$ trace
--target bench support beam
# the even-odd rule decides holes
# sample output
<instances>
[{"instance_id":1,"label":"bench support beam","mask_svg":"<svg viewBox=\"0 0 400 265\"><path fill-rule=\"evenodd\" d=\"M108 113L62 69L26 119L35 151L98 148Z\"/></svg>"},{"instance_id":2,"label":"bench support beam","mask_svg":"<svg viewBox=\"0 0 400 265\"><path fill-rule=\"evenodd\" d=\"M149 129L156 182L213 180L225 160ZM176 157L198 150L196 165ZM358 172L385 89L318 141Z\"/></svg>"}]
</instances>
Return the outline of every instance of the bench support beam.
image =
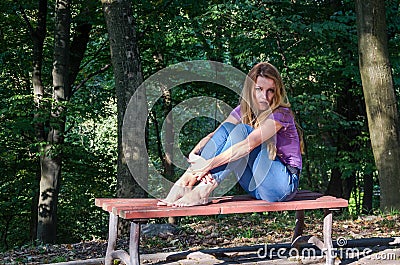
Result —
<instances>
[{"instance_id":1,"label":"bench support beam","mask_svg":"<svg viewBox=\"0 0 400 265\"><path fill-rule=\"evenodd\" d=\"M109 231L107 248L106 253L105 261L105 265L112 265L113 263L113 259L112 254L114 251L116 246L117 236L118 216L113 214L114 213L110 212L109 217Z\"/></svg>"},{"instance_id":2,"label":"bench support beam","mask_svg":"<svg viewBox=\"0 0 400 265\"><path fill-rule=\"evenodd\" d=\"M294 233L292 238L292 242L294 242L298 237L303 235L304 227L304 210L297 210L295 216L296 220L295 221L295 228Z\"/></svg>"},{"instance_id":3,"label":"bench support beam","mask_svg":"<svg viewBox=\"0 0 400 265\"><path fill-rule=\"evenodd\" d=\"M133 221L132 223L131 221L130 236L129 247L130 257L130 261L131 265L140 265L139 249L140 239L140 222Z\"/></svg>"},{"instance_id":4,"label":"bench support beam","mask_svg":"<svg viewBox=\"0 0 400 265\"><path fill-rule=\"evenodd\" d=\"M324 224L323 229L324 245L324 249L326 252L326 264L329 265L334 265L335 255L333 247L332 238L332 211L328 209L324 209Z\"/></svg>"},{"instance_id":5,"label":"bench support beam","mask_svg":"<svg viewBox=\"0 0 400 265\"><path fill-rule=\"evenodd\" d=\"M304 222L304 211L296 211L296 225L294 235L293 234L292 246L299 250L301 249L301 247L308 243L315 245L319 249L326 255L326 265L334 265L335 255L332 240L332 226L333 222L332 211L329 209L324 209L323 232L323 241L318 238L319 237L313 236L302 236L303 232Z\"/></svg>"},{"instance_id":6,"label":"bench support beam","mask_svg":"<svg viewBox=\"0 0 400 265\"><path fill-rule=\"evenodd\" d=\"M109 232L107 250L106 249L105 265L113 265L113 261L116 259L120 259L124 263L127 265L140 265L139 249L140 233L140 222L132 221L131 224L130 230L129 249L129 253L123 250L115 250L116 246L118 232L118 216L110 212L109 219Z\"/></svg>"}]
</instances>

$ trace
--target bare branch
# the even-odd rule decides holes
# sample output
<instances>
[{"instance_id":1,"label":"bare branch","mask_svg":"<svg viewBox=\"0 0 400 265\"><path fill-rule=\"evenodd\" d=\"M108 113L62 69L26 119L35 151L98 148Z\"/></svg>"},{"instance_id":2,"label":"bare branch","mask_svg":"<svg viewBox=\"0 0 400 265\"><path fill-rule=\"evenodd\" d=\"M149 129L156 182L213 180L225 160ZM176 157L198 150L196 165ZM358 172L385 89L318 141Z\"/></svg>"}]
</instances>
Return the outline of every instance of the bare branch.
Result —
<instances>
[{"instance_id":1,"label":"bare branch","mask_svg":"<svg viewBox=\"0 0 400 265\"><path fill-rule=\"evenodd\" d=\"M26 13L24 8L22 6L18 1L19 0L15 0L15 3L18 4L19 8L19 10L21 13L22 18L24 21L29 31L31 37L33 38L35 31L31 23L30 22L28 17Z\"/></svg>"},{"instance_id":2,"label":"bare branch","mask_svg":"<svg viewBox=\"0 0 400 265\"><path fill-rule=\"evenodd\" d=\"M72 91L71 96L72 97L76 91L77 91L88 81L93 77L99 74L104 72L109 68L111 67L111 64L108 64L106 65L97 71L88 75L86 78L81 81L78 85L74 87Z\"/></svg>"},{"instance_id":3,"label":"bare branch","mask_svg":"<svg viewBox=\"0 0 400 265\"><path fill-rule=\"evenodd\" d=\"M106 40L101 44L99 49L94 53L92 57L94 59L90 60L89 60L80 67L80 70L84 69L85 67L95 59L97 58L97 57L106 45L108 43L108 39Z\"/></svg>"}]
</instances>

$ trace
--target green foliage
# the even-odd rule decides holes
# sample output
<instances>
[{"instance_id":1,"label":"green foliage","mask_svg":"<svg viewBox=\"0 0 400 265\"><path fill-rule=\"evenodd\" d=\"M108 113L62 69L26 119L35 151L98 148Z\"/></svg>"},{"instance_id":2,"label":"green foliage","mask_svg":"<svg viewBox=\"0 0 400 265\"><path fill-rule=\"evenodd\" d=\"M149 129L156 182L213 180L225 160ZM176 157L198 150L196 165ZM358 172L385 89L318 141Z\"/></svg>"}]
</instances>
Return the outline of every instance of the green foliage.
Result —
<instances>
[{"instance_id":1,"label":"green foliage","mask_svg":"<svg viewBox=\"0 0 400 265\"><path fill-rule=\"evenodd\" d=\"M53 27L51 13L48 14L48 37L44 47L43 83L45 87L45 96L42 101L42 108L36 109L34 103L32 85L30 78L32 67L32 41L29 35L29 29L24 22L24 14L34 28L35 27L37 11L37 1L26 1L20 6L18 2L5 1L0 5L6 13L0 20L2 27L0 57L2 67L0 73L0 91L1 95L0 106L0 172L2 176L0 183L0 204L1 212L0 233L1 237L0 250L29 242L33 236L31 228L37 214L34 210L36 205L40 174L39 161L45 141L38 141L35 132L35 124L54 122L49 119L52 102L48 93L51 82L52 35L50 31ZM92 32L96 38L89 45L88 54L84 61L83 69L79 75L77 84L73 86L75 94L71 101L63 104L66 109L67 131L64 144L50 151L63 152L63 177L58 207L59 211L59 238L69 242L103 236L105 232L102 223L104 214L94 207L94 197L111 197L115 191L116 131L115 104L111 73L107 73L91 79L88 84L77 86L81 81L107 63L107 48L104 44L105 40L102 13L97 13L101 22ZM74 7L74 12L78 13L81 3L77 3ZM75 17L74 24L84 18ZM55 4L49 0L49 5ZM91 19L88 15L84 19Z\"/></svg>"}]
</instances>

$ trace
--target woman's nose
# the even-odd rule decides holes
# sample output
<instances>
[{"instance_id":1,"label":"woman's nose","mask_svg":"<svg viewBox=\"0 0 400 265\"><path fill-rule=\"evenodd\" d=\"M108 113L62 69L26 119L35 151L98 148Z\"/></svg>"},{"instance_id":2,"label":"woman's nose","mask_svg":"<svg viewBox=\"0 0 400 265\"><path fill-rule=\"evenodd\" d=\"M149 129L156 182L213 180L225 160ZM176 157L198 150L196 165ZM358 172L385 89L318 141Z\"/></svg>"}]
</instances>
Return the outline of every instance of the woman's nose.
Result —
<instances>
[{"instance_id":1,"label":"woman's nose","mask_svg":"<svg viewBox=\"0 0 400 265\"><path fill-rule=\"evenodd\" d=\"M268 97L268 92L266 91L265 91L261 92L261 94L263 99L267 99Z\"/></svg>"}]
</instances>

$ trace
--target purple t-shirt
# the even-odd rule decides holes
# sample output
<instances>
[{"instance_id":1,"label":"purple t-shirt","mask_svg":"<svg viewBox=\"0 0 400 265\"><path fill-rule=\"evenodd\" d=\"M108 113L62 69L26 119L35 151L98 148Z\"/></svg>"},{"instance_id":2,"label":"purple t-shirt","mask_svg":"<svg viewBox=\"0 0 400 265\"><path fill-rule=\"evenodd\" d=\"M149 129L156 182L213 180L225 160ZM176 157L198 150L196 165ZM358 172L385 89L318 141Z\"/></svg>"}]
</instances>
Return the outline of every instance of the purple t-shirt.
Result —
<instances>
[{"instance_id":1,"label":"purple t-shirt","mask_svg":"<svg viewBox=\"0 0 400 265\"><path fill-rule=\"evenodd\" d=\"M302 161L299 136L297 131L292 113L289 108L284 107L280 107L274 111L268 118L276 121L280 123L283 127L277 132L276 137L276 141L277 155L283 163L297 168L302 169ZM230 114L240 121L241 119L240 104Z\"/></svg>"}]
</instances>

